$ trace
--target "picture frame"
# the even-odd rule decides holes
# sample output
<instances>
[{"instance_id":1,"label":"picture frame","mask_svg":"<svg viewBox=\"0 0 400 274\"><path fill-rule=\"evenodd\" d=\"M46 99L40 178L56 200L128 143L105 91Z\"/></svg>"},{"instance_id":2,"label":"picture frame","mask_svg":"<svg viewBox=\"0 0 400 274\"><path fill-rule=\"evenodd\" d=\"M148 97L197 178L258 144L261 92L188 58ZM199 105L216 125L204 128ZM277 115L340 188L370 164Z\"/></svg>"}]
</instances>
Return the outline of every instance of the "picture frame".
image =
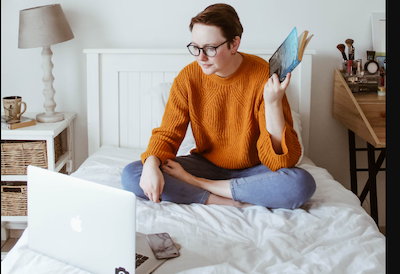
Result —
<instances>
[{"instance_id":1,"label":"picture frame","mask_svg":"<svg viewBox=\"0 0 400 274\"><path fill-rule=\"evenodd\" d=\"M379 53L381 54L386 52L386 14L383 12L373 12L371 16L372 31L372 35L373 49L377 54Z\"/></svg>"},{"instance_id":2,"label":"picture frame","mask_svg":"<svg viewBox=\"0 0 400 274\"><path fill-rule=\"evenodd\" d=\"M375 55L376 62L379 64L379 68L381 67L385 67L384 68L386 72L386 56L385 52L377 52Z\"/></svg>"}]
</instances>

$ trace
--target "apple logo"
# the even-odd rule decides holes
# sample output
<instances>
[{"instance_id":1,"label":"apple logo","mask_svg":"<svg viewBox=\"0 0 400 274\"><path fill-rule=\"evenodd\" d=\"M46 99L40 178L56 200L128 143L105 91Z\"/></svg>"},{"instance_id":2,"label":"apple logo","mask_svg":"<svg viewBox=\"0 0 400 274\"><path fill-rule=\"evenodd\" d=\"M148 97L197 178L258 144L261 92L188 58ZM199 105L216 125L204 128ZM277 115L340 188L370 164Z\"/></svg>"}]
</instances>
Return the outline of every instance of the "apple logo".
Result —
<instances>
[{"instance_id":1,"label":"apple logo","mask_svg":"<svg viewBox=\"0 0 400 274\"><path fill-rule=\"evenodd\" d=\"M82 230L82 220L81 220L79 215L78 214L76 218L71 218L71 224L72 230L78 232L78 233L82 232L83 228Z\"/></svg>"}]
</instances>

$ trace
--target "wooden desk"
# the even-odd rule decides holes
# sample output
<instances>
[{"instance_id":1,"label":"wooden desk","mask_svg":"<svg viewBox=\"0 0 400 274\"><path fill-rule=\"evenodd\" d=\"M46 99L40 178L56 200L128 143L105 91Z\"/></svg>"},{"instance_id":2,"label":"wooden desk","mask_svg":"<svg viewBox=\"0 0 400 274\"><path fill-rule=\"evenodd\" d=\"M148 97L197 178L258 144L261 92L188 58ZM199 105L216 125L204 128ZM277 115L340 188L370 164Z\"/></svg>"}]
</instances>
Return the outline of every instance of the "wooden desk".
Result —
<instances>
[{"instance_id":1,"label":"wooden desk","mask_svg":"<svg viewBox=\"0 0 400 274\"><path fill-rule=\"evenodd\" d=\"M379 171L384 170L381 166L385 158L386 136L386 96L378 96L376 92L364 92L352 93L339 70L334 70L334 94L333 117L347 127L349 131L349 150L350 162L351 184L351 189L360 199L362 204L368 192L370 193L370 197L371 215L378 226L377 192L376 191L376 176ZM356 151L368 151L368 169L357 168L356 163ZM369 177L361 194L358 196L357 179L357 171L369 171ZM355 133L367 142L367 148L355 148ZM375 158L375 150L380 150L381 152L377 160Z\"/></svg>"}]
</instances>

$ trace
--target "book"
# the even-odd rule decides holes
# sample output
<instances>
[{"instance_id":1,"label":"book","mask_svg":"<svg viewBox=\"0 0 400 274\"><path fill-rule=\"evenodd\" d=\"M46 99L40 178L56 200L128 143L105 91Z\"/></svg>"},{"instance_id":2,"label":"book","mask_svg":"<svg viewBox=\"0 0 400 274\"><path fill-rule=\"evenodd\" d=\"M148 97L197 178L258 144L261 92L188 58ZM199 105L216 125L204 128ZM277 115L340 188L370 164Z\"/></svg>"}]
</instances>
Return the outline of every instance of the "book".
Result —
<instances>
[{"instance_id":1,"label":"book","mask_svg":"<svg viewBox=\"0 0 400 274\"><path fill-rule=\"evenodd\" d=\"M20 118L20 122L14 123L7 123L6 120L5 115L2 115L1 118L1 128L4 129L10 129L10 130L14 129L21 128L29 126L36 125L36 121L35 119L22 116Z\"/></svg>"},{"instance_id":2,"label":"book","mask_svg":"<svg viewBox=\"0 0 400 274\"><path fill-rule=\"evenodd\" d=\"M270 70L270 78L275 72L278 76L281 83L286 77L287 73L292 72L302 60L303 55L306 47L310 41L313 35L307 37L309 33L306 29L300 36L297 36L297 28L295 27L288 36L271 57L269 60Z\"/></svg>"}]
</instances>

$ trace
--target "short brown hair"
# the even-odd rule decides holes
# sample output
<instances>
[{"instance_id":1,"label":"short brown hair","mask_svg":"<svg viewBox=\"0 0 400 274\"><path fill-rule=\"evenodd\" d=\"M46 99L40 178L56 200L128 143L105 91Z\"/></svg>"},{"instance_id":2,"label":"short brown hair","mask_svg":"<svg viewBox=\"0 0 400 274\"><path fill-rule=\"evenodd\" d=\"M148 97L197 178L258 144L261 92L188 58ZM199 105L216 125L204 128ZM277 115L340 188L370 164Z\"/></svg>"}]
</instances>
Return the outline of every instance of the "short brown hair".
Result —
<instances>
[{"instance_id":1,"label":"short brown hair","mask_svg":"<svg viewBox=\"0 0 400 274\"><path fill-rule=\"evenodd\" d=\"M235 37L238 36L241 38L243 32L243 28L237 13L233 7L229 5L225 4L215 4L207 7L204 11L200 12L197 16L193 17L189 26L190 31L192 31L194 24L198 23L201 24L218 27L221 31L223 36L227 39L229 44L232 43Z\"/></svg>"}]
</instances>

